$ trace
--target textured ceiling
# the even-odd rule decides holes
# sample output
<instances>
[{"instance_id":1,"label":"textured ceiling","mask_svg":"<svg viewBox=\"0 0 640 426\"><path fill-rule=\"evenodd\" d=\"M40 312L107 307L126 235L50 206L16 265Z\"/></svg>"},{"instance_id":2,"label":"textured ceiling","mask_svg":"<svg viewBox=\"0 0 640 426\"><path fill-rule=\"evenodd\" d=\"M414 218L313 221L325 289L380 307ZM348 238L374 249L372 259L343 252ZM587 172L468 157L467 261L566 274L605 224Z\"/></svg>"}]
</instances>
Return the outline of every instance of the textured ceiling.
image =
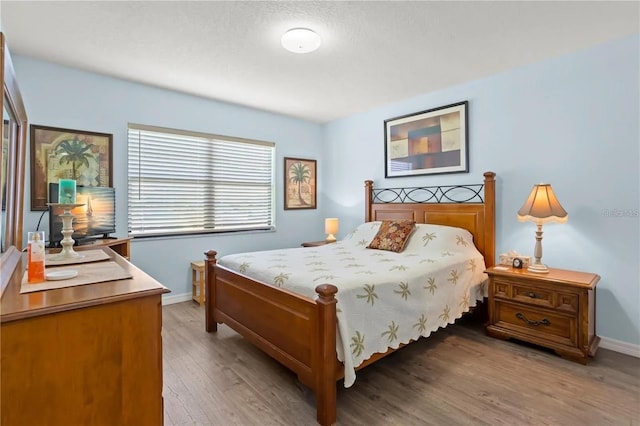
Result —
<instances>
[{"instance_id":1,"label":"textured ceiling","mask_svg":"<svg viewBox=\"0 0 640 426\"><path fill-rule=\"evenodd\" d=\"M4 1L0 2L1 26L13 53L187 93L289 115L321 123L420 94L491 75L509 69L640 32L640 2L526 2L522 1L434 2L387 2L189 1L105 1L46 1ZM304 55L290 53L281 48L279 41L286 29L309 26L322 36L322 45L318 51Z\"/></svg>"}]
</instances>

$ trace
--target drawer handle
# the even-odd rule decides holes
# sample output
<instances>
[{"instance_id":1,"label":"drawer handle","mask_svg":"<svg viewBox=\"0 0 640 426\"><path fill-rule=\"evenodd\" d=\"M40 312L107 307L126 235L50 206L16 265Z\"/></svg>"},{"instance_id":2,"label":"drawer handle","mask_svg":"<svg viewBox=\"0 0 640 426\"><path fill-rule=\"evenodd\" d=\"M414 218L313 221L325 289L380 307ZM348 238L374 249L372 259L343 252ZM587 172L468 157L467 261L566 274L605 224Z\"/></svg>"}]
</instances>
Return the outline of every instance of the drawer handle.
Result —
<instances>
[{"instance_id":1,"label":"drawer handle","mask_svg":"<svg viewBox=\"0 0 640 426\"><path fill-rule=\"evenodd\" d=\"M515 317L526 322L527 324L535 326L544 325L548 326L552 323L547 319L543 319L540 321L532 320L528 319L521 313L516 313Z\"/></svg>"},{"instance_id":2,"label":"drawer handle","mask_svg":"<svg viewBox=\"0 0 640 426\"><path fill-rule=\"evenodd\" d=\"M526 295L529 297L534 299L538 297L537 296L535 293L531 292L527 293Z\"/></svg>"}]
</instances>

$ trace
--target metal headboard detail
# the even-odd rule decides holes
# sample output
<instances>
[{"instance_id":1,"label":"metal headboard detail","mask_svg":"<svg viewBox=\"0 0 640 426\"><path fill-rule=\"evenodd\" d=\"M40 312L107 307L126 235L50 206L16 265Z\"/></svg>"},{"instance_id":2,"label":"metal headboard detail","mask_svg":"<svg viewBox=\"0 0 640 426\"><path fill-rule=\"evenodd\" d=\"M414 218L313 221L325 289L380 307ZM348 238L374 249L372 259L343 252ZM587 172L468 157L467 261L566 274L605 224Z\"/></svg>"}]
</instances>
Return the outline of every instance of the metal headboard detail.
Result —
<instances>
[{"instance_id":1,"label":"metal headboard detail","mask_svg":"<svg viewBox=\"0 0 640 426\"><path fill-rule=\"evenodd\" d=\"M476 203L484 203L482 195L485 184L472 184L470 185L449 185L402 188L390 188L372 189L373 203Z\"/></svg>"}]
</instances>

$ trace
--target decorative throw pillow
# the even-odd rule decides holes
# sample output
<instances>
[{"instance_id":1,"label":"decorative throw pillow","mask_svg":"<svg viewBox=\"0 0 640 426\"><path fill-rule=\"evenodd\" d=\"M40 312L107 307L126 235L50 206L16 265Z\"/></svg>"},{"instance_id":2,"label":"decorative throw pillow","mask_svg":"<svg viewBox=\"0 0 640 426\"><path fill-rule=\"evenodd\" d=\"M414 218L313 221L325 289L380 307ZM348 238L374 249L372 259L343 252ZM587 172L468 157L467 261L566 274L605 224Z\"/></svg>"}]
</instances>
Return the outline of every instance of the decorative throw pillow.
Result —
<instances>
[{"instance_id":1,"label":"decorative throw pillow","mask_svg":"<svg viewBox=\"0 0 640 426\"><path fill-rule=\"evenodd\" d=\"M415 228L415 221L409 220L386 220L382 222L376 235L366 248L385 250L396 252L401 252L403 249L411 234Z\"/></svg>"}]
</instances>

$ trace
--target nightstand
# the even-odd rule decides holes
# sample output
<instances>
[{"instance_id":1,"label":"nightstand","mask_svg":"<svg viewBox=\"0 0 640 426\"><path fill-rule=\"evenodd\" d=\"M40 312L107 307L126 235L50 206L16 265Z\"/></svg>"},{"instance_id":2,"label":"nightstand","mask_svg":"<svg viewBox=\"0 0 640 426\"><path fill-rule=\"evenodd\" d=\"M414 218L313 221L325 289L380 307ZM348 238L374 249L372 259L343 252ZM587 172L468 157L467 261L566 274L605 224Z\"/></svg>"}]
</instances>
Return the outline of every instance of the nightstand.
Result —
<instances>
[{"instance_id":1,"label":"nightstand","mask_svg":"<svg viewBox=\"0 0 640 426\"><path fill-rule=\"evenodd\" d=\"M315 247L322 246L328 244L335 243L335 241L331 241L321 240L322 241L304 242L300 245L303 247Z\"/></svg>"},{"instance_id":2,"label":"nightstand","mask_svg":"<svg viewBox=\"0 0 640 426\"><path fill-rule=\"evenodd\" d=\"M511 267L495 266L484 271L489 275L489 302L488 306L489 320L486 329L488 335L503 339L513 338L550 348L563 357L583 364L587 363L589 356L593 356L597 349L600 339L595 333L595 288L600 278L597 274L549 268L549 273L543 274L530 272L525 269L515 269Z\"/></svg>"}]
</instances>

